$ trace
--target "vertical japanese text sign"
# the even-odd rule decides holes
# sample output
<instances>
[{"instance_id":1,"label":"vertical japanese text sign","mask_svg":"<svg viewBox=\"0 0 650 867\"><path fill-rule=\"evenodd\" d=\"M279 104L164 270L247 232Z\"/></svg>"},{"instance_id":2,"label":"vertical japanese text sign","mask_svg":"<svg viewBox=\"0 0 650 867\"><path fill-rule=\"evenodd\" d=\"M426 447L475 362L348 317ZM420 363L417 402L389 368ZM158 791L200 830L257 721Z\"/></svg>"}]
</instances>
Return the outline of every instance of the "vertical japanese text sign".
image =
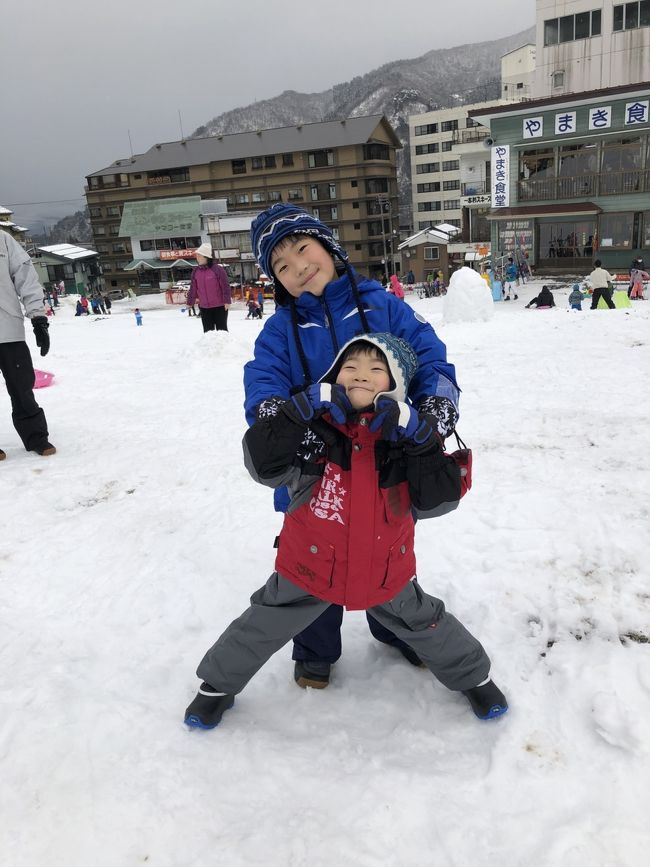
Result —
<instances>
[{"instance_id":1,"label":"vertical japanese text sign","mask_svg":"<svg viewBox=\"0 0 650 867\"><path fill-rule=\"evenodd\" d=\"M509 185L510 165L510 145L499 145L491 147L491 174L492 208L509 207L510 203Z\"/></svg>"}]
</instances>

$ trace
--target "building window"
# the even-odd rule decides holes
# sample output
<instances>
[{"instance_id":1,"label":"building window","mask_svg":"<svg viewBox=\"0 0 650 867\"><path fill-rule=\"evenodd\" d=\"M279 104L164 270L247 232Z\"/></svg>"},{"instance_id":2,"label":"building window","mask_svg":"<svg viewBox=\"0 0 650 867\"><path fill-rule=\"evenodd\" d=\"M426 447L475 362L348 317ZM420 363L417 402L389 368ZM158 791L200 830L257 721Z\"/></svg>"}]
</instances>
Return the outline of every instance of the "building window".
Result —
<instances>
[{"instance_id":1,"label":"building window","mask_svg":"<svg viewBox=\"0 0 650 867\"><path fill-rule=\"evenodd\" d=\"M460 200L444 200L443 205L445 210L460 210Z\"/></svg>"},{"instance_id":2,"label":"building window","mask_svg":"<svg viewBox=\"0 0 650 867\"><path fill-rule=\"evenodd\" d=\"M352 208L355 209L359 209L359 203L358 201L354 201L353 203L352 201Z\"/></svg>"},{"instance_id":3,"label":"building window","mask_svg":"<svg viewBox=\"0 0 650 867\"><path fill-rule=\"evenodd\" d=\"M275 155L269 155L264 157L264 164L266 169L276 168L276 160Z\"/></svg>"},{"instance_id":4,"label":"building window","mask_svg":"<svg viewBox=\"0 0 650 867\"><path fill-rule=\"evenodd\" d=\"M232 174L242 174L246 173L246 161L241 159L237 160L231 160Z\"/></svg>"},{"instance_id":5,"label":"building window","mask_svg":"<svg viewBox=\"0 0 650 867\"><path fill-rule=\"evenodd\" d=\"M154 251L154 242L152 239L140 240L140 250L144 252L150 251Z\"/></svg>"},{"instance_id":6,"label":"building window","mask_svg":"<svg viewBox=\"0 0 650 867\"><path fill-rule=\"evenodd\" d=\"M268 191L268 200L271 202L278 202L282 200L282 195L280 191Z\"/></svg>"},{"instance_id":7,"label":"building window","mask_svg":"<svg viewBox=\"0 0 650 867\"><path fill-rule=\"evenodd\" d=\"M453 146L453 141L449 140L451 141L443 141L441 144L441 148L442 152L448 152L452 150Z\"/></svg>"},{"instance_id":8,"label":"building window","mask_svg":"<svg viewBox=\"0 0 650 867\"><path fill-rule=\"evenodd\" d=\"M459 171L459 160L452 160L450 161L444 161L442 164L442 171Z\"/></svg>"},{"instance_id":9,"label":"building window","mask_svg":"<svg viewBox=\"0 0 650 867\"><path fill-rule=\"evenodd\" d=\"M473 118L467 117L466 120L466 128L471 128L480 126L479 122L474 120Z\"/></svg>"},{"instance_id":10,"label":"building window","mask_svg":"<svg viewBox=\"0 0 650 867\"><path fill-rule=\"evenodd\" d=\"M100 226L94 226L93 229L93 234L96 236L104 236L106 233L106 227L102 225Z\"/></svg>"},{"instance_id":11,"label":"building window","mask_svg":"<svg viewBox=\"0 0 650 867\"><path fill-rule=\"evenodd\" d=\"M329 186L329 198L331 199L335 199L336 197L336 186L334 183L330 183Z\"/></svg>"},{"instance_id":12,"label":"building window","mask_svg":"<svg viewBox=\"0 0 650 867\"><path fill-rule=\"evenodd\" d=\"M156 250L164 250L171 249L171 242L169 238L162 239L158 239L154 242Z\"/></svg>"},{"instance_id":13,"label":"building window","mask_svg":"<svg viewBox=\"0 0 650 867\"><path fill-rule=\"evenodd\" d=\"M421 125L415 126L414 133L416 136L434 134L438 132L438 126L437 122L432 124Z\"/></svg>"},{"instance_id":14,"label":"building window","mask_svg":"<svg viewBox=\"0 0 650 867\"><path fill-rule=\"evenodd\" d=\"M443 188L442 186L443 191L447 191L458 190L460 189L460 180L448 180L443 182Z\"/></svg>"},{"instance_id":15,"label":"building window","mask_svg":"<svg viewBox=\"0 0 650 867\"><path fill-rule=\"evenodd\" d=\"M437 162L433 163L424 163L416 165L416 174L423 174L436 172L440 172L440 163Z\"/></svg>"},{"instance_id":16,"label":"building window","mask_svg":"<svg viewBox=\"0 0 650 867\"><path fill-rule=\"evenodd\" d=\"M308 154L308 166L311 168L331 166L334 165L334 155L332 150L329 149L325 150L321 150L310 152Z\"/></svg>"},{"instance_id":17,"label":"building window","mask_svg":"<svg viewBox=\"0 0 650 867\"><path fill-rule=\"evenodd\" d=\"M416 145L415 151L416 155L420 155L439 152L439 142L435 142L422 145Z\"/></svg>"},{"instance_id":18,"label":"building window","mask_svg":"<svg viewBox=\"0 0 650 867\"><path fill-rule=\"evenodd\" d=\"M290 167L294 165L294 158L292 153L283 153L282 156L282 165L285 167Z\"/></svg>"},{"instance_id":19,"label":"building window","mask_svg":"<svg viewBox=\"0 0 650 867\"><path fill-rule=\"evenodd\" d=\"M641 0L641 2L629 2L625 4L614 6L613 30L617 31L633 29L650 25L650 0Z\"/></svg>"},{"instance_id":20,"label":"building window","mask_svg":"<svg viewBox=\"0 0 650 867\"><path fill-rule=\"evenodd\" d=\"M366 194L371 194L388 193L388 178L374 178L365 180Z\"/></svg>"},{"instance_id":21,"label":"building window","mask_svg":"<svg viewBox=\"0 0 650 867\"><path fill-rule=\"evenodd\" d=\"M89 213L91 218L100 218L102 217L102 213L101 208L97 207L89 209Z\"/></svg>"},{"instance_id":22,"label":"building window","mask_svg":"<svg viewBox=\"0 0 650 867\"><path fill-rule=\"evenodd\" d=\"M417 208L418 212L439 211L441 210L441 201L430 201L428 202L417 202Z\"/></svg>"},{"instance_id":23,"label":"building window","mask_svg":"<svg viewBox=\"0 0 650 867\"><path fill-rule=\"evenodd\" d=\"M339 231L338 227L332 227L332 233L335 240L338 241L340 240Z\"/></svg>"},{"instance_id":24,"label":"building window","mask_svg":"<svg viewBox=\"0 0 650 867\"><path fill-rule=\"evenodd\" d=\"M103 254L107 254L108 250L107 246L103 244L99 245L96 245L96 249L98 253Z\"/></svg>"},{"instance_id":25,"label":"building window","mask_svg":"<svg viewBox=\"0 0 650 867\"><path fill-rule=\"evenodd\" d=\"M559 88L564 87L565 75L564 70L552 72L552 88Z\"/></svg>"},{"instance_id":26,"label":"building window","mask_svg":"<svg viewBox=\"0 0 650 867\"><path fill-rule=\"evenodd\" d=\"M368 245L368 255L371 257L383 257L383 246L382 242L370 242Z\"/></svg>"},{"instance_id":27,"label":"building window","mask_svg":"<svg viewBox=\"0 0 650 867\"><path fill-rule=\"evenodd\" d=\"M235 203L238 205L249 204L249 196L247 193L235 194Z\"/></svg>"},{"instance_id":28,"label":"building window","mask_svg":"<svg viewBox=\"0 0 650 867\"><path fill-rule=\"evenodd\" d=\"M458 130L459 126L458 119L455 120L445 121L441 123L441 132L447 132L451 131Z\"/></svg>"},{"instance_id":29,"label":"building window","mask_svg":"<svg viewBox=\"0 0 650 867\"><path fill-rule=\"evenodd\" d=\"M120 210L119 206L110 206L106 208L106 212L107 216L120 216Z\"/></svg>"},{"instance_id":30,"label":"building window","mask_svg":"<svg viewBox=\"0 0 650 867\"><path fill-rule=\"evenodd\" d=\"M363 145L364 160L388 160L390 157L389 148L387 144L372 143Z\"/></svg>"},{"instance_id":31,"label":"building window","mask_svg":"<svg viewBox=\"0 0 650 867\"><path fill-rule=\"evenodd\" d=\"M97 177L91 177L87 180L89 180L89 188L92 189L97 189L99 186L99 178Z\"/></svg>"},{"instance_id":32,"label":"building window","mask_svg":"<svg viewBox=\"0 0 650 867\"><path fill-rule=\"evenodd\" d=\"M360 230L361 226L361 224L359 223L354 223L353 226L354 230ZM649 230L650 228L650 223L649 225Z\"/></svg>"},{"instance_id":33,"label":"building window","mask_svg":"<svg viewBox=\"0 0 650 867\"><path fill-rule=\"evenodd\" d=\"M544 46L559 44L600 35L601 31L601 10L593 10L546 20L544 24ZM615 12L614 29L623 29L616 27L616 14ZM639 6L635 4L627 4L627 6L634 5ZM622 6L613 9L622 8Z\"/></svg>"},{"instance_id":34,"label":"building window","mask_svg":"<svg viewBox=\"0 0 650 867\"><path fill-rule=\"evenodd\" d=\"M440 192L440 182L432 182L430 183L417 184L417 193Z\"/></svg>"},{"instance_id":35,"label":"building window","mask_svg":"<svg viewBox=\"0 0 650 867\"><path fill-rule=\"evenodd\" d=\"M288 189L288 201L297 201L303 199L303 193L302 189L294 188L296 189Z\"/></svg>"},{"instance_id":36,"label":"building window","mask_svg":"<svg viewBox=\"0 0 650 867\"><path fill-rule=\"evenodd\" d=\"M430 261L439 260L439 246L424 246L424 259Z\"/></svg>"},{"instance_id":37,"label":"building window","mask_svg":"<svg viewBox=\"0 0 650 867\"><path fill-rule=\"evenodd\" d=\"M266 198L266 194L262 191L257 192L253 192L251 199L252 203L258 203L265 202Z\"/></svg>"},{"instance_id":38,"label":"building window","mask_svg":"<svg viewBox=\"0 0 650 867\"><path fill-rule=\"evenodd\" d=\"M320 219L320 213L319 208L313 206L312 210L312 214L316 219Z\"/></svg>"},{"instance_id":39,"label":"building window","mask_svg":"<svg viewBox=\"0 0 650 867\"><path fill-rule=\"evenodd\" d=\"M351 188L356 188L358 187L358 183L357 180L352 180L351 183Z\"/></svg>"},{"instance_id":40,"label":"building window","mask_svg":"<svg viewBox=\"0 0 650 867\"><path fill-rule=\"evenodd\" d=\"M631 249L633 246L634 213L630 212L625 213L605 214L601 214L599 218L599 227L598 231L599 247L601 251L608 248Z\"/></svg>"},{"instance_id":41,"label":"building window","mask_svg":"<svg viewBox=\"0 0 650 867\"><path fill-rule=\"evenodd\" d=\"M261 170L263 167L263 161L261 157L252 157L251 160L251 170ZM234 168L233 169L233 173L235 173Z\"/></svg>"},{"instance_id":42,"label":"building window","mask_svg":"<svg viewBox=\"0 0 650 867\"><path fill-rule=\"evenodd\" d=\"M114 224L110 226L109 234L114 237L119 235L119 224Z\"/></svg>"},{"instance_id":43,"label":"building window","mask_svg":"<svg viewBox=\"0 0 650 867\"><path fill-rule=\"evenodd\" d=\"M642 213L643 219L643 227L642 246L645 248L650 248L650 211L646 211Z\"/></svg>"},{"instance_id":44,"label":"building window","mask_svg":"<svg viewBox=\"0 0 650 867\"><path fill-rule=\"evenodd\" d=\"M112 253L127 253L125 242L119 242L112 245Z\"/></svg>"}]
</instances>

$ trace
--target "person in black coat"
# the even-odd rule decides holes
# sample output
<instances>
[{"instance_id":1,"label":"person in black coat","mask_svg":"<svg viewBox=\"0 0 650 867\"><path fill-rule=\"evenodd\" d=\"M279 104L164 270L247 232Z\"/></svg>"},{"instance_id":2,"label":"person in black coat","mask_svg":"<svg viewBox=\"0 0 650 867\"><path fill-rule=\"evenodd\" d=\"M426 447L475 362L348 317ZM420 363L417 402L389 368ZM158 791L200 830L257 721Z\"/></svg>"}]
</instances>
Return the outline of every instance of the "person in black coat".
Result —
<instances>
[{"instance_id":1,"label":"person in black coat","mask_svg":"<svg viewBox=\"0 0 650 867\"><path fill-rule=\"evenodd\" d=\"M556 307L553 295L548 286L545 285L538 296L534 298L525 306L528 310L531 306L536 306L537 308L544 307Z\"/></svg>"}]
</instances>

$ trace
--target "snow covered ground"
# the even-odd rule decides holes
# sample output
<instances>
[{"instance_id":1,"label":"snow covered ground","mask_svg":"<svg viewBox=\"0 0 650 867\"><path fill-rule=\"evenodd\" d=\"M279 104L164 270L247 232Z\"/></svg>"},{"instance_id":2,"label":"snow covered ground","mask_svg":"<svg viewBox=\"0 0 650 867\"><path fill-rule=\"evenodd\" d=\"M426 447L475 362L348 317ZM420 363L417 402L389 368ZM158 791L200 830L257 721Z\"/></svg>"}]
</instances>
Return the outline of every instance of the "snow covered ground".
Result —
<instances>
[{"instance_id":1,"label":"snow covered ground","mask_svg":"<svg viewBox=\"0 0 650 867\"><path fill-rule=\"evenodd\" d=\"M295 867L374 867L379 866L636 867L647 862L650 839L650 589L648 555L650 300L621 311L569 312L565 290L556 292L558 310L523 310L541 284L530 284L515 302L497 304L491 321L442 324L442 299L410 300L445 340L463 390L460 433L474 451L474 488L455 514L417 525L419 580L481 638L493 660L493 676L509 697L511 711L499 721L479 723L464 700L372 639L359 612L345 615L343 655L325 691L300 691L293 682L289 646L274 656L213 732L188 731L181 719L198 685L194 670L203 653L273 569L272 544L281 520L272 512L270 492L250 480L242 466L242 369L261 324L232 309L229 333L202 335L200 323L152 298L140 300L145 326L136 328L129 301L115 303L112 317L78 319L66 305L52 322L52 352L35 364L56 374L55 385L37 392L59 453L48 459L23 452L11 425L8 398L0 397L0 442L8 457L0 466L0 826L0 863L5 867L192 867L200 865Z\"/></svg>"}]
</instances>

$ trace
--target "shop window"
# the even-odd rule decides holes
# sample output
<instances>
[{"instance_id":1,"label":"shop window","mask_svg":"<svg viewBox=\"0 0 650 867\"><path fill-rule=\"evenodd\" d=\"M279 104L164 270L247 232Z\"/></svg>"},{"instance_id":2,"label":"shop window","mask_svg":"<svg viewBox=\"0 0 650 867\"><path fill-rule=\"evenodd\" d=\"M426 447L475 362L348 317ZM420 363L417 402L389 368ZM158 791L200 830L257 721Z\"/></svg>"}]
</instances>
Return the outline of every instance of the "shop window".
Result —
<instances>
[{"instance_id":1,"label":"shop window","mask_svg":"<svg viewBox=\"0 0 650 867\"><path fill-rule=\"evenodd\" d=\"M624 212L626 213L605 214L601 214L599 218L599 229L598 233L599 241L599 247L602 251L608 248L631 249L633 245L634 212Z\"/></svg>"},{"instance_id":2,"label":"shop window","mask_svg":"<svg viewBox=\"0 0 650 867\"><path fill-rule=\"evenodd\" d=\"M549 223L540 223L539 230L539 256L543 259L559 259L592 258L594 251L594 237L596 233L596 225L595 220L585 220L581 221L568 220ZM501 249L512 249L511 245Z\"/></svg>"}]
</instances>

